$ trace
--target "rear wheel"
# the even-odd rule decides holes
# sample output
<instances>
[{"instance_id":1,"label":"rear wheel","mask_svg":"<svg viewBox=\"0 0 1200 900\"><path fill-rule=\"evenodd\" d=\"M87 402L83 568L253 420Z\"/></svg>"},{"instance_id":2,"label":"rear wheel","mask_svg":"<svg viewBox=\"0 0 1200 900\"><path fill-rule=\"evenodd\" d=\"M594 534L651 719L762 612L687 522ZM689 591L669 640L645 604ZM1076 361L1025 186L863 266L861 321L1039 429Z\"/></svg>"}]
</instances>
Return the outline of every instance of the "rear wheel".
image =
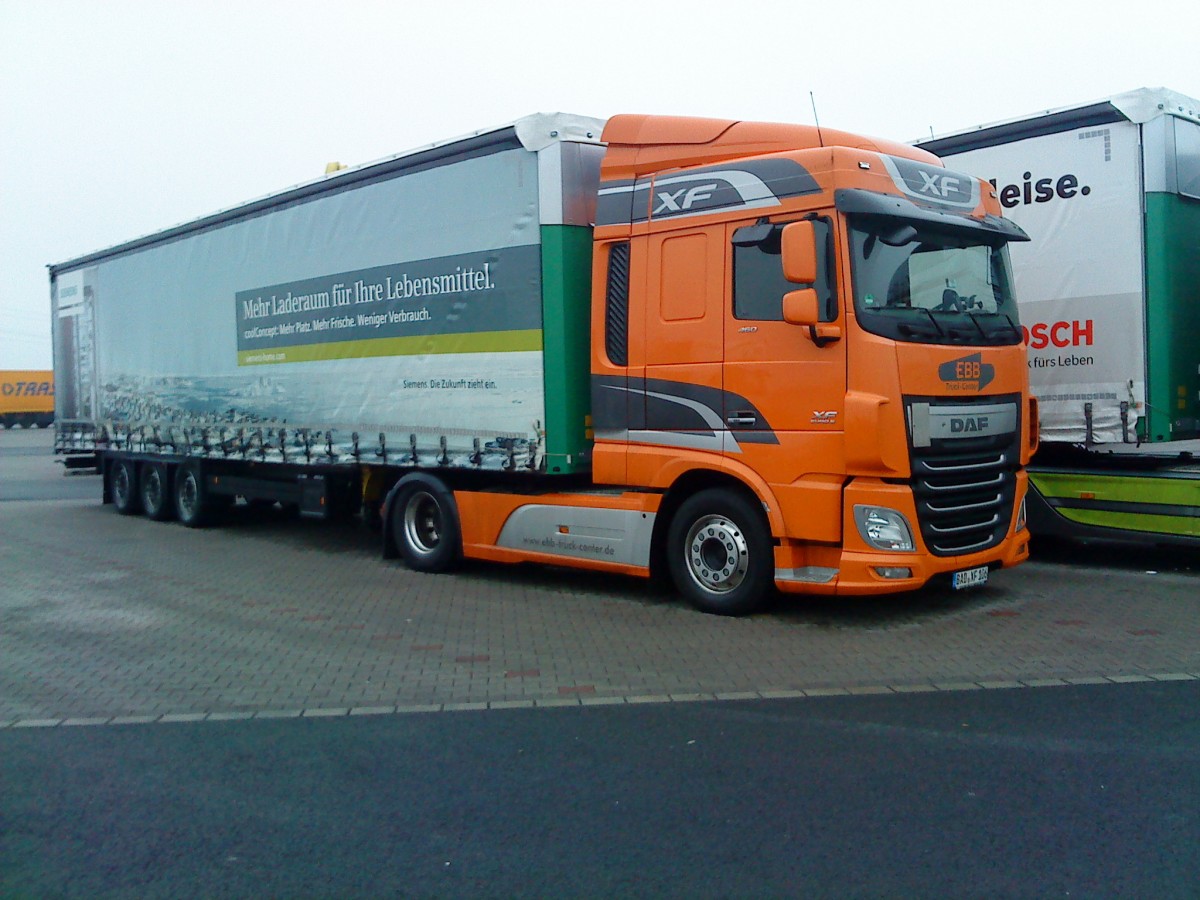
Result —
<instances>
[{"instance_id":1,"label":"rear wheel","mask_svg":"<svg viewBox=\"0 0 1200 900\"><path fill-rule=\"evenodd\" d=\"M110 472L110 494L114 508L122 515L132 515L141 511L136 464L130 460L118 459L112 465Z\"/></svg>"},{"instance_id":2,"label":"rear wheel","mask_svg":"<svg viewBox=\"0 0 1200 900\"><path fill-rule=\"evenodd\" d=\"M699 492L683 503L671 522L668 533L668 566L677 590L694 606L703 611L723 615L743 615L759 609L769 597L774 578L773 552L768 525L762 512L748 496L723 488L714 488Z\"/></svg>"},{"instance_id":3,"label":"rear wheel","mask_svg":"<svg viewBox=\"0 0 1200 900\"><path fill-rule=\"evenodd\" d=\"M456 505L451 491L438 479L431 476L417 475L402 480L396 489L390 506L391 530L397 549L407 565L417 571L432 572L445 572L454 567L461 557L461 538Z\"/></svg>"},{"instance_id":4,"label":"rear wheel","mask_svg":"<svg viewBox=\"0 0 1200 900\"><path fill-rule=\"evenodd\" d=\"M170 490L170 481L168 467L161 463L145 463L141 469L139 486L142 506L147 516L155 520L162 521L170 518L174 511L174 507Z\"/></svg>"},{"instance_id":5,"label":"rear wheel","mask_svg":"<svg viewBox=\"0 0 1200 900\"><path fill-rule=\"evenodd\" d=\"M193 462L181 466L176 474L172 491L175 512L180 522L188 527L198 528L207 525L211 518L211 505L206 494L201 467Z\"/></svg>"}]
</instances>

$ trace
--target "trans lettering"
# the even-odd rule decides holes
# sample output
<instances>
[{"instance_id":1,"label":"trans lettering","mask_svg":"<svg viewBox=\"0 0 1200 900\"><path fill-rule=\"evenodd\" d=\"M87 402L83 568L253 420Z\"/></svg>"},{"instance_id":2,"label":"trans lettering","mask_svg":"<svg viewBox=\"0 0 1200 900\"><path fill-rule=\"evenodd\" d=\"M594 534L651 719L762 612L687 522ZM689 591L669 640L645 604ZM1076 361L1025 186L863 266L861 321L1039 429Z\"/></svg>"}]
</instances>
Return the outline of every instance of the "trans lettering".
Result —
<instances>
[{"instance_id":1,"label":"trans lettering","mask_svg":"<svg viewBox=\"0 0 1200 900\"><path fill-rule=\"evenodd\" d=\"M30 381L30 382L19 381L0 384L0 394L7 396L25 397L42 396L53 396L54 392L52 382L45 381L39 382Z\"/></svg>"},{"instance_id":2,"label":"trans lettering","mask_svg":"<svg viewBox=\"0 0 1200 900\"><path fill-rule=\"evenodd\" d=\"M989 180L993 187L998 191L1001 204L1010 209L1022 204L1045 203L1055 198L1069 199L1078 195L1087 196L1091 191L1090 186L1080 186L1077 176L1069 173L1055 179L1051 176L1034 180L1031 172L1025 171L1020 184L1011 184L1001 187L995 177Z\"/></svg>"}]
</instances>

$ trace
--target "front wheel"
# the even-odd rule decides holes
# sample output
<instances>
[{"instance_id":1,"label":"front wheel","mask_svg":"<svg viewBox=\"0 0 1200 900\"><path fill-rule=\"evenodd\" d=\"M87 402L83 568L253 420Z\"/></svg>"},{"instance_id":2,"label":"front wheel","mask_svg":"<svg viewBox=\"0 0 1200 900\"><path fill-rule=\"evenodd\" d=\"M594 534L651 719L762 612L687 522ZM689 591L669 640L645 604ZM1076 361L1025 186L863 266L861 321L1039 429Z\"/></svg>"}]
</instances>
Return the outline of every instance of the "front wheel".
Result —
<instances>
[{"instance_id":1,"label":"front wheel","mask_svg":"<svg viewBox=\"0 0 1200 900\"><path fill-rule=\"evenodd\" d=\"M683 503L672 520L668 533L668 567L677 590L695 607L706 612L724 615L742 615L758 610L768 599L774 579L773 549L765 516L747 496L725 488L714 488L699 492Z\"/></svg>"},{"instance_id":2,"label":"front wheel","mask_svg":"<svg viewBox=\"0 0 1200 900\"><path fill-rule=\"evenodd\" d=\"M424 572L445 572L454 567L461 557L461 533L458 521L457 508L451 491L437 478L421 474L402 479L395 490L389 505L391 532L400 555L410 568Z\"/></svg>"}]
</instances>

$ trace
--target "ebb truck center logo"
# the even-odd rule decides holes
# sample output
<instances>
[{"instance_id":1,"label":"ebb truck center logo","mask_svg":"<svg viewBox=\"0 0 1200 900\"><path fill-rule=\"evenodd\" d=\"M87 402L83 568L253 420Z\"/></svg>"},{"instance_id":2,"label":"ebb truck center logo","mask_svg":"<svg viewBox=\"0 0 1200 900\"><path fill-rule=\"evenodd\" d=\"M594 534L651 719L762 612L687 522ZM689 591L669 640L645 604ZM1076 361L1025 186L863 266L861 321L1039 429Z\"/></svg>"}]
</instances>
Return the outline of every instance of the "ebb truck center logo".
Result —
<instances>
[{"instance_id":1,"label":"ebb truck center logo","mask_svg":"<svg viewBox=\"0 0 1200 900\"><path fill-rule=\"evenodd\" d=\"M943 363L939 366L938 374L948 390L964 392L969 391L979 392L995 379L995 366L982 362L982 353L976 353L971 355Z\"/></svg>"}]
</instances>

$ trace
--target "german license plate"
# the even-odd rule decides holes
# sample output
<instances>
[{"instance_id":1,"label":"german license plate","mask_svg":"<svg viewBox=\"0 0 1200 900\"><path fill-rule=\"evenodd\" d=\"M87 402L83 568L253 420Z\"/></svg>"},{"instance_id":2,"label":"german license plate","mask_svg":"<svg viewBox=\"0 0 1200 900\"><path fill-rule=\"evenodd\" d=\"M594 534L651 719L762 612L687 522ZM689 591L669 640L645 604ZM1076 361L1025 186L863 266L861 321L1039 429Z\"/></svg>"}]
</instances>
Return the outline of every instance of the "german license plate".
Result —
<instances>
[{"instance_id":1,"label":"german license plate","mask_svg":"<svg viewBox=\"0 0 1200 900\"><path fill-rule=\"evenodd\" d=\"M955 572L952 579L952 587L956 590L983 585L988 581L989 569L987 565Z\"/></svg>"}]
</instances>

